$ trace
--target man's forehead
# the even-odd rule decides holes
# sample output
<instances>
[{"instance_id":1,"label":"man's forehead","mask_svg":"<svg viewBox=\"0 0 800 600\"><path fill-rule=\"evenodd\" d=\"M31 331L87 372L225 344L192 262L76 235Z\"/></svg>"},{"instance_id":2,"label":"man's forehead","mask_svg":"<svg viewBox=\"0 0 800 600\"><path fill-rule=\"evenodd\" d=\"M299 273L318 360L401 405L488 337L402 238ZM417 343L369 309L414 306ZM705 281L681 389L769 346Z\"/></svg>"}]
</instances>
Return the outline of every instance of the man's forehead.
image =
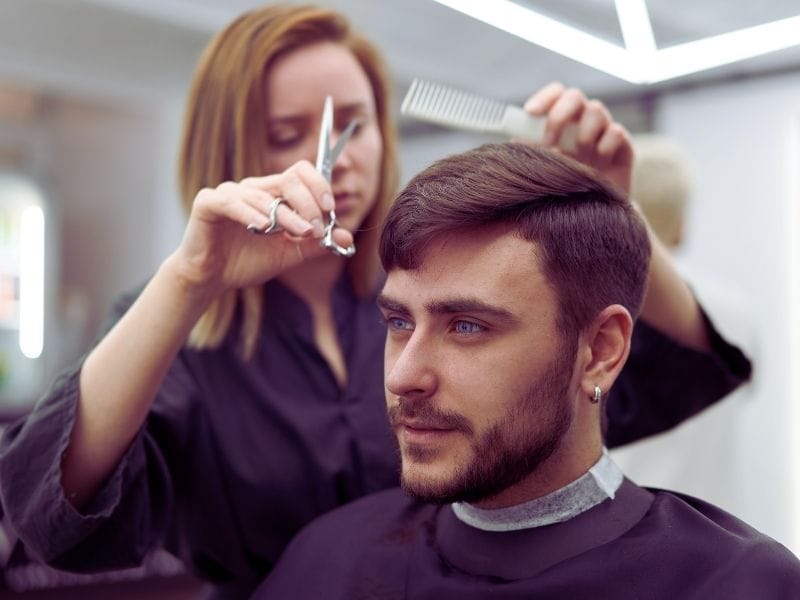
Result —
<instances>
[{"instance_id":1,"label":"man's forehead","mask_svg":"<svg viewBox=\"0 0 800 600\"><path fill-rule=\"evenodd\" d=\"M454 235L439 238L429 244L416 269L393 269L389 271L382 295L407 304L421 305L470 298L509 308L519 302L527 302L530 297L542 297L542 286L550 288L539 266L534 244L525 240L514 234L484 234L479 232L472 236Z\"/></svg>"},{"instance_id":2,"label":"man's forehead","mask_svg":"<svg viewBox=\"0 0 800 600\"><path fill-rule=\"evenodd\" d=\"M505 227L494 226L450 232L433 238L420 253L417 266L415 270L422 273L448 272L487 268L491 271L502 268L512 262L519 268L529 270L538 270L537 244L524 239L517 232Z\"/></svg>"}]
</instances>

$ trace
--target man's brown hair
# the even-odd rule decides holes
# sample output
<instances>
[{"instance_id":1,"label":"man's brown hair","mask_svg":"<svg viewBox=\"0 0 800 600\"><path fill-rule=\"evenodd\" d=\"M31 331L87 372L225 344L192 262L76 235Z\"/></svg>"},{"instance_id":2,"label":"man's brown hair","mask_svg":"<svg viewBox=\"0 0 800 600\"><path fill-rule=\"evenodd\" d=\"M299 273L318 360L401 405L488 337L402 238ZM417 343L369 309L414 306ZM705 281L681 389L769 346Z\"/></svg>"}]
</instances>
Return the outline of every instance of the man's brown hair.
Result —
<instances>
[{"instance_id":1,"label":"man's brown hair","mask_svg":"<svg viewBox=\"0 0 800 600\"><path fill-rule=\"evenodd\" d=\"M566 333L582 332L604 307L620 303L635 319L640 309L645 288L650 254L650 247L645 226L628 200L595 172L556 152L544 148L509 142L500 144L489 144L438 161L413 178L400 193L389 212L380 241L380 257L385 270L418 268L430 241L440 236L496 224L507 224L523 238L536 244L542 267L559 300L559 327Z\"/></svg>"}]
</instances>

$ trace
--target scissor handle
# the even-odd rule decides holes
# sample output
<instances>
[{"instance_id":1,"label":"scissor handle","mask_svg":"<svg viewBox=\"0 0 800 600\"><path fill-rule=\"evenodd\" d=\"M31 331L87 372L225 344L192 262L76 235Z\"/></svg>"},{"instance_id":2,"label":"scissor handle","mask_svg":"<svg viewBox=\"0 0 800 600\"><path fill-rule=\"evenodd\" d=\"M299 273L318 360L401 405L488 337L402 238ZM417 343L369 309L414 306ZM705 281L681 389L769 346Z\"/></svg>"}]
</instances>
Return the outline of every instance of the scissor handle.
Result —
<instances>
[{"instance_id":1,"label":"scissor handle","mask_svg":"<svg viewBox=\"0 0 800 600\"><path fill-rule=\"evenodd\" d=\"M356 246L353 244L346 248L340 245L334 241L332 236L333 230L336 225L336 220L335 211L331 211L330 216L330 220L325 228L323 237L320 243L321 246L329 250L336 255L346 258L352 257L356 252Z\"/></svg>"}]
</instances>

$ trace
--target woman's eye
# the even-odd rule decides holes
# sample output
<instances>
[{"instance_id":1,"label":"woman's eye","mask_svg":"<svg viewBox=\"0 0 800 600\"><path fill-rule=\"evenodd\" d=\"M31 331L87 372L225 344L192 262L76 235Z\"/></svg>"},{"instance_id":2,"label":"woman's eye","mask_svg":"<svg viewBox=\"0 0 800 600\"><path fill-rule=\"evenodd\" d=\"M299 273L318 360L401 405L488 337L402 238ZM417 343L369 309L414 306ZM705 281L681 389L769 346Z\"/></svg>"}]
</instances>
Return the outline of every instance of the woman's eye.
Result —
<instances>
[{"instance_id":1,"label":"woman's eye","mask_svg":"<svg viewBox=\"0 0 800 600\"><path fill-rule=\"evenodd\" d=\"M363 127L363 122L360 120L356 120L355 123L352 133L352 137L355 137L362 131Z\"/></svg>"},{"instance_id":2,"label":"woman's eye","mask_svg":"<svg viewBox=\"0 0 800 600\"><path fill-rule=\"evenodd\" d=\"M278 131L274 132L270 132L268 136L268 142L271 147L281 149L287 149L297 145L302 141L303 137L301 133L294 131Z\"/></svg>"},{"instance_id":3,"label":"woman's eye","mask_svg":"<svg viewBox=\"0 0 800 600\"><path fill-rule=\"evenodd\" d=\"M471 334L481 332L484 328L480 325L476 323L469 321L465 321L461 320L454 323L454 331L459 334Z\"/></svg>"},{"instance_id":4,"label":"woman's eye","mask_svg":"<svg viewBox=\"0 0 800 600\"><path fill-rule=\"evenodd\" d=\"M352 114L351 112L345 120L344 115L336 120L335 127L340 134L345 131L350 124L354 122L354 127L352 135L354 137L360 134L369 121L369 116L362 114Z\"/></svg>"},{"instance_id":5,"label":"woman's eye","mask_svg":"<svg viewBox=\"0 0 800 600\"><path fill-rule=\"evenodd\" d=\"M363 119L353 119L349 121L343 122L341 124L337 124L336 129L338 135L341 135L349 126L351 122L355 123L353 130L350 137L355 137L359 134L363 127Z\"/></svg>"}]
</instances>

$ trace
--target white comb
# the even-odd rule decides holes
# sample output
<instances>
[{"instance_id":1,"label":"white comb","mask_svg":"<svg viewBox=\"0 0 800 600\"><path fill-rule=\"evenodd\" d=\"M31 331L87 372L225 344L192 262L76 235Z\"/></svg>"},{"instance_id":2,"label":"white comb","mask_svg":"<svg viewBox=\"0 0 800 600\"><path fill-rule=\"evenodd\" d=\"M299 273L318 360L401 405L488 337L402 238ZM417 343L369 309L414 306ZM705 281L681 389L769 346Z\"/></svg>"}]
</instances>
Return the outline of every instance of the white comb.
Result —
<instances>
[{"instance_id":1,"label":"white comb","mask_svg":"<svg viewBox=\"0 0 800 600\"><path fill-rule=\"evenodd\" d=\"M536 142L541 141L544 132L545 118L531 116L520 107L450 87L446 85L419 79L414 79L401 105L401 114L420 120L448 127L525 139ZM562 149L570 151L575 149L575 141L576 125L567 125L558 143Z\"/></svg>"}]
</instances>

